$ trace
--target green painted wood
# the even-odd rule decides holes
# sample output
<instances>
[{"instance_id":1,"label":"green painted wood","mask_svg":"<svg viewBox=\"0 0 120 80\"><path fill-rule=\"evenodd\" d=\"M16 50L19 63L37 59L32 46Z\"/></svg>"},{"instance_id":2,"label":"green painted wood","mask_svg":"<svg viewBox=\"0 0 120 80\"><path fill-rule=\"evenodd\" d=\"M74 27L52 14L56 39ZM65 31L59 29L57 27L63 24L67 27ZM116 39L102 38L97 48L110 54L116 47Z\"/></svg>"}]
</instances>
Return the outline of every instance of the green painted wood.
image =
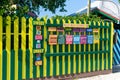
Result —
<instances>
[{"instance_id":1,"label":"green painted wood","mask_svg":"<svg viewBox=\"0 0 120 80\"><path fill-rule=\"evenodd\" d=\"M15 68L14 70L15 66L15 62L14 64L15 59L15 55L14 50L11 50L11 55L10 53L11 57L11 63L10 61L11 66L11 70L10 68L11 72L10 70L11 74L10 72L11 79L9 80L14 80L15 74L15 70L14 72Z\"/></svg>"}]
</instances>

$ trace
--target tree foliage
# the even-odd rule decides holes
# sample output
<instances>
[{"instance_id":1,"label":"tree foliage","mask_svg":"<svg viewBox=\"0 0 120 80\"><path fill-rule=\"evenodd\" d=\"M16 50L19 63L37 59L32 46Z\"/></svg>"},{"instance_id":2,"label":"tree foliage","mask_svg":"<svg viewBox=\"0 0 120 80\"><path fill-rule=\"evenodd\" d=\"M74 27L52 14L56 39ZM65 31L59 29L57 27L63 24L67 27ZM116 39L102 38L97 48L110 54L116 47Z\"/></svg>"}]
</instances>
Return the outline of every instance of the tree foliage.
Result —
<instances>
[{"instance_id":1,"label":"tree foliage","mask_svg":"<svg viewBox=\"0 0 120 80\"><path fill-rule=\"evenodd\" d=\"M24 15L28 12L30 11L31 12L37 12L39 15L40 11L40 7L44 9L45 11L48 10L54 13L55 13L58 8L61 12L66 11L64 8L66 5L65 4L66 0L0 0L0 15L4 15L4 16L8 15L12 15L16 14L20 16ZM18 8L11 7L12 5L16 5L17 7Z\"/></svg>"}]
</instances>

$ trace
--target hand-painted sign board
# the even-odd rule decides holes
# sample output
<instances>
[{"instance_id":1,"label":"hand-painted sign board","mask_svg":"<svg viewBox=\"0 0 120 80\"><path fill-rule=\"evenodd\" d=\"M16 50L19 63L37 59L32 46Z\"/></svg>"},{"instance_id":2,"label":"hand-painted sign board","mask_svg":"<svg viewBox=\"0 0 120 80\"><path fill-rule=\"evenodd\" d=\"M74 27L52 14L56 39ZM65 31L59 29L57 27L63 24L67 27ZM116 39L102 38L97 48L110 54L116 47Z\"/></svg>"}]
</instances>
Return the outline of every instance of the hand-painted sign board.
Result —
<instances>
[{"instance_id":1,"label":"hand-painted sign board","mask_svg":"<svg viewBox=\"0 0 120 80\"><path fill-rule=\"evenodd\" d=\"M72 44L73 40L73 36L71 35L66 35L66 44Z\"/></svg>"},{"instance_id":2,"label":"hand-painted sign board","mask_svg":"<svg viewBox=\"0 0 120 80\"><path fill-rule=\"evenodd\" d=\"M48 31L56 31L57 30L56 27L50 27L49 26Z\"/></svg>"},{"instance_id":3,"label":"hand-painted sign board","mask_svg":"<svg viewBox=\"0 0 120 80\"><path fill-rule=\"evenodd\" d=\"M93 30L89 28L87 28L86 31L88 32L92 32Z\"/></svg>"},{"instance_id":4,"label":"hand-painted sign board","mask_svg":"<svg viewBox=\"0 0 120 80\"><path fill-rule=\"evenodd\" d=\"M58 44L65 44L65 39L64 35L59 35L58 38Z\"/></svg>"},{"instance_id":5,"label":"hand-painted sign board","mask_svg":"<svg viewBox=\"0 0 120 80\"><path fill-rule=\"evenodd\" d=\"M41 35L41 31L38 31L37 29L36 33L37 35Z\"/></svg>"},{"instance_id":6,"label":"hand-painted sign board","mask_svg":"<svg viewBox=\"0 0 120 80\"><path fill-rule=\"evenodd\" d=\"M64 32L64 28L62 27L56 29L58 30L56 31L60 32Z\"/></svg>"},{"instance_id":7,"label":"hand-painted sign board","mask_svg":"<svg viewBox=\"0 0 120 80\"><path fill-rule=\"evenodd\" d=\"M36 30L40 31L41 30L41 26L36 26Z\"/></svg>"},{"instance_id":8,"label":"hand-painted sign board","mask_svg":"<svg viewBox=\"0 0 120 80\"><path fill-rule=\"evenodd\" d=\"M35 40L42 40L42 35L35 35Z\"/></svg>"},{"instance_id":9,"label":"hand-painted sign board","mask_svg":"<svg viewBox=\"0 0 120 80\"><path fill-rule=\"evenodd\" d=\"M57 35L49 35L49 43L50 45L54 45L57 44Z\"/></svg>"},{"instance_id":10,"label":"hand-painted sign board","mask_svg":"<svg viewBox=\"0 0 120 80\"><path fill-rule=\"evenodd\" d=\"M33 25L44 25L44 21L39 21L35 20L34 22L33 20Z\"/></svg>"},{"instance_id":11,"label":"hand-painted sign board","mask_svg":"<svg viewBox=\"0 0 120 80\"><path fill-rule=\"evenodd\" d=\"M38 66L42 65L42 61L40 59L39 61L35 61L35 65Z\"/></svg>"},{"instance_id":12,"label":"hand-painted sign board","mask_svg":"<svg viewBox=\"0 0 120 80\"><path fill-rule=\"evenodd\" d=\"M73 32L79 32L81 30L78 28L73 28Z\"/></svg>"},{"instance_id":13,"label":"hand-painted sign board","mask_svg":"<svg viewBox=\"0 0 120 80\"><path fill-rule=\"evenodd\" d=\"M93 35L87 35L87 43L89 44L93 44Z\"/></svg>"},{"instance_id":14,"label":"hand-painted sign board","mask_svg":"<svg viewBox=\"0 0 120 80\"><path fill-rule=\"evenodd\" d=\"M33 49L33 53L44 53L44 49Z\"/></svg>"},{"instance_id":15,"label":"hand-painted sign board","mask_svg":"<svg viewBox=\"0 0 120 80\"><path fill-rule=\"evenodd\" d=\"M36 48L41 48L41 44L36 44Z\"/></svg>"},{"instance_id":16,"label":"hand-painted sign board","mask_svg":"<svg viewBox=\"0 0 120 80\"><path fill-rule=\"evenodd\" d=\"M87 37L85 35L81 35L80 38L80 44L86 44L87 42Z\"/></svg>"},{"instance_id":17,"label":"hand-painted sign board","mask_svg":"<svg viewBox=\"0 0 120 80\"><path fill-rule=\"evenodd\" d=\"M80 35L74 35L73 40L73 44L80 44Z\"/></svg>"},{"instance_id":18,"label":"hand-painted sign board","mask_svg":"<svg viewBox=\"0 0 120 80\"><path fill-rule=\"evenodd\" d=\"M86 29L85 28L81 28L80 31L81 32L86 32Z\"/></svg>"},{"instance_id":19,"label":"hand-painted sign board","mask_svg":"<svg viewBox=\"0 0 120 80\"><path fill-rule=\"evenodd\" d=\"M64 27L77 28L88 28L90 26L87 24L80 24L68 23L64 23L63 26Z\"/></svg>"}]
</instances>

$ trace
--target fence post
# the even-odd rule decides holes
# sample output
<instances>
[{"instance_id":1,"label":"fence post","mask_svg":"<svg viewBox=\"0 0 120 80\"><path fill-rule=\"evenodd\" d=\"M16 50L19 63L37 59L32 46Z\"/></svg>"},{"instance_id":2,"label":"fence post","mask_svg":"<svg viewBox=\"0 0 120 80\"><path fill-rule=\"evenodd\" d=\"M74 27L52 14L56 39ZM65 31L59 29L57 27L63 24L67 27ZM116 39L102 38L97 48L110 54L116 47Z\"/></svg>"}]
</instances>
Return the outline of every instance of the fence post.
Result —
<instances>
[{"instance_id":1,"label":"fence post","mask_svg":"<svg viewBox=\"0 0 120 80\"><path fill-rule=\"evenodd\" d=\"M18 44L19 40L19 35L18 37L19 34L18 33L19 31L18 30L19 26L18 17L17 17L14 22L14 44L15 58L15 64L14 62L15 66L15 71L14 69L15 73L14 78L15 76L14 80L18 80L18 50L19 42Z\"/></svg>"},{"instance_id":2,"label":"fence post","mask_svg":"<svg viewBox=\"0 0 120 80\"><path fill-rule=\"evenodd\" d=\"M11 63L10 64L11 60L10 62L11 58L10 60L11 56L10 54L11 52L11 18L12 17L8 16L6 18L7 21L6 22L7 26L6 24L6 44L7 58L7 75L6 73L7 77L7 80L10 80L10 75Z\"/></svg>"}]
</instances>

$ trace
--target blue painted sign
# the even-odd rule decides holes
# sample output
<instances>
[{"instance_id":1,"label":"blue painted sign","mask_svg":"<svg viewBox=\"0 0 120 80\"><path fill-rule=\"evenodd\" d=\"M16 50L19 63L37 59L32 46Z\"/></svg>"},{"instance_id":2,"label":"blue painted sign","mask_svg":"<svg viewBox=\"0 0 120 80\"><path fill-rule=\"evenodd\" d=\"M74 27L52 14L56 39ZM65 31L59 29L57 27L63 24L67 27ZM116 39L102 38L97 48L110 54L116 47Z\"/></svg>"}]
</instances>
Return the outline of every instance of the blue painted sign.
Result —
<instances>
[{"instance_id":1,"label":"blue painted sign","mask_svg":"<svg viewBox=\"0 0 120 80\"><path fill-rule=\"evenodd\" d=\"M93 35L87 35L87 43L89 44L93 44Z\"/></svg>"},{"instance_id":2,"label":"blue painted sign","mask_svg":"<svg viewBox=\"0 0 120 80\"><path fill-rule=\"evenodd\" d=\"M73 40L73 44L80 44L80 35L74 35Z\"/></svg>"},{"instance_id":3,"label":"blue painted sign","mask_svg":"<svg viewBox=\"0 0 120 80\"><path fill-rule=\"evenodd\" d=\"M94 31L93 30L89 28L85 31L90 32Z\"/></svg>"},{"instance_id":4,"label":"blue painted sign","mask_svg":"<svg viewBox=\"0 0 120 80\"><path fill-rule=\"evenodd\" d=\"M65 44L65 39L64 35L59 35L58 38L58 44Z\"/></svg>"}]
</instances>

